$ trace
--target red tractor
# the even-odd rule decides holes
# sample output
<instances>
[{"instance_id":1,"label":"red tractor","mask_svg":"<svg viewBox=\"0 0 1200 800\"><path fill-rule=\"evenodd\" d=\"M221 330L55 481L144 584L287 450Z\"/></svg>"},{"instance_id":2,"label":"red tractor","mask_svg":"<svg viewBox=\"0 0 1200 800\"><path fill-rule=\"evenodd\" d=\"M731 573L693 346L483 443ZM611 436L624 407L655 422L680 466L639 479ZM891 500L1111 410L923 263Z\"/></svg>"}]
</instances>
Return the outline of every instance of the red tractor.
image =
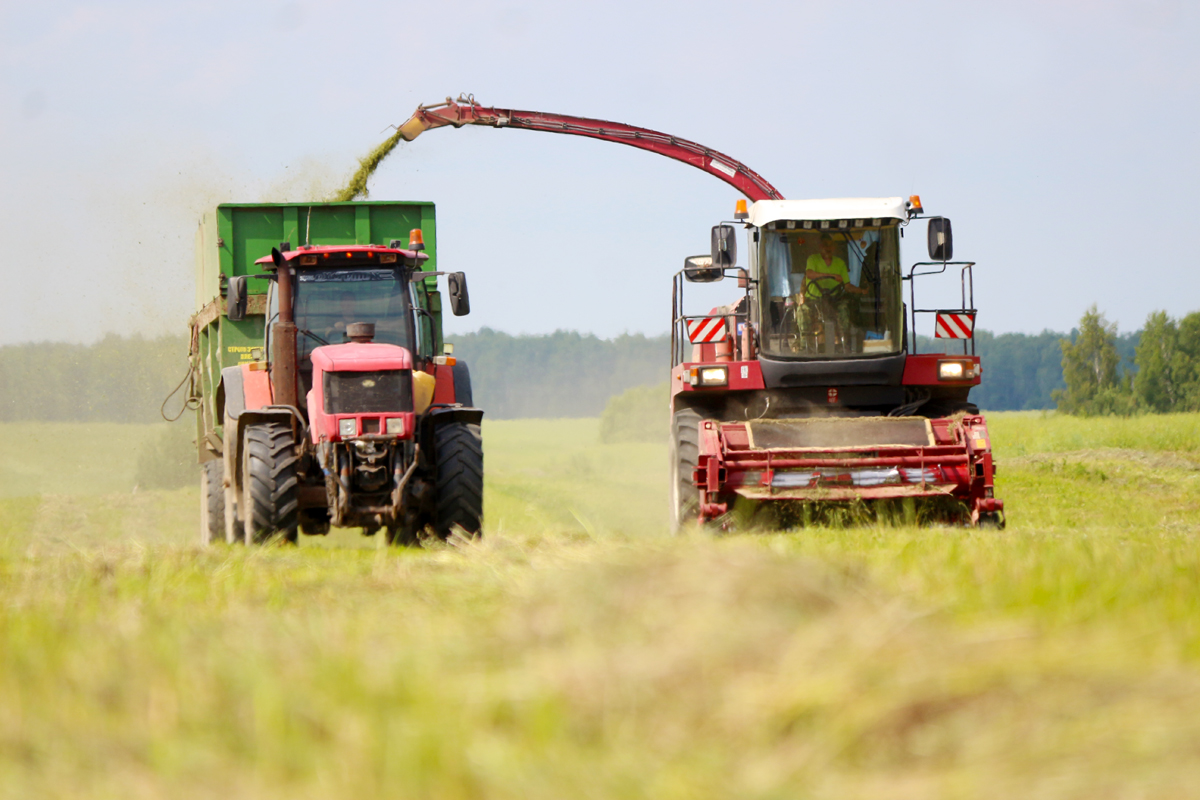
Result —
<instances>
[{"instance_id":1,"label":"red tractor","mask_svg":"<svg viewBox=\"0 0 1200 800\"><path fill-rule=\"evenodd\" d=\"M217 457L207 461L202 538L259 544L277 536L295 542L298 532L320 535L335 527L360 527L368 536L382 530L389 543L414 544L427 528L440 537L478 535L482 522L483 458L480 427L483 411L473 407L468 372L450 353L435 355L433 333L440 335L440 299L435 300L436 277L447 274L451 308L457 316L470 311L464 274L422 270L427 258L417 229L409 246L365 244L282 246L256 261L257 271L227 277L226 297L214 300L214 309L227 309L225 341L235 335L234 325L249 324L247 281L268 279L268 290L255 307L265 318L265 347L244 347L250 360L221 369L213 392L197 396L203 420L218 420L203 437ZM320 213L359 213L353 203L319 208Z\"/></svg>"},{"instance_id":2,"label":"red tractor","mask_svg":"<svg viewBox=\"0 0 1200 800\"><path fill-rule=\"evenodd\" d=\"M943 217L925 217L918 197L786 201L774 187L746 165L697 143L644 128L580 117L481 106L468 96L419 108L398 130L409 142L427 129L468 124L578 135L644 149L694 166L738 189L753 205L739 199L734 222L713 227L711 254L687 258L673 289L671 399L672 425L672 505L674 524L724 522L736 502L789 506L914 498L929 499L973 524L1004 526L1003 503L994 496L994 469L986 423L967 396L981 380L981 365L974 351L973 262L953 261L951 222ZM738 302L698 315L683 311L684 284L716 282L735 275L743 292ZM917 277L959 273L962 303L954 308L917 308L915 286ZM915 220L926 220L930 260L903 265L899 248L903 230ZM918 320L932 321L935 338L962 340L962 354L917 354ZM737 267L736 226L742 226L748 242L748 267Z\"/></svg>"}]
</instances>

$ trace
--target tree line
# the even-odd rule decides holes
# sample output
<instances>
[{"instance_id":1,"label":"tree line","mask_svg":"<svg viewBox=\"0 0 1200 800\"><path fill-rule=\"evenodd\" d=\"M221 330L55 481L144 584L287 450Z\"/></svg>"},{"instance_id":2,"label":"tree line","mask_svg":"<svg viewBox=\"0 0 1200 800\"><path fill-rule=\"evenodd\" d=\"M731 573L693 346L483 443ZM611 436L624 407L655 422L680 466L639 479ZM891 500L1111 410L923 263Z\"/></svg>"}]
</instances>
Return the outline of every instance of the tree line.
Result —
<instances>
[{"instance_id":1,"label":"tree line","mask_svg":"<svg viewBox=\"0 0 1200 800\"><path fill-rule=\"evenodd\" d=\"M1063 386L1053 394L1059 411L1081 415L1096 415L1200 411L1200 312L1194 312L1175 320L1164 311L1151 312L1138 336L1131 364L1122 356L1117 328L1093 305L1081 318L1077 337L1061 342Z\"/></svg>"},{"instance_id":2,"label":"tree line","mask_svg":"<svg viewBox=\"0 0 1200 800\"><path fill-rule=\"evenodd\" d=\"M1200 315L1172 321L1163 314L1151 315L1144 331L1120 335L1093 309L1072 333L999 334L977 331L976 350L985 364L982 383L971 395L986 410L1048 409L1056 407L1074 413L1130 413L1134 410L1200 409L1200 375L1192 366L1200 341ZM476 332L446 337L456 345L456 356L469 365L476 404L485 409L490 419L601 416L609 399L633 387L661 385L669 366L669 336L622 335L611 339L565 331L542 335L514 335L484 328ZM0 421L96 421L142 423L161 421L159 406L187 371L186 340L182 335L151 338L108 336L94 344L30 343L0 347ZM921 338L918 348L923 351L946 344ZM179 412L178 395L167 407L168 414Z\"/></svg>"}]
</instances>

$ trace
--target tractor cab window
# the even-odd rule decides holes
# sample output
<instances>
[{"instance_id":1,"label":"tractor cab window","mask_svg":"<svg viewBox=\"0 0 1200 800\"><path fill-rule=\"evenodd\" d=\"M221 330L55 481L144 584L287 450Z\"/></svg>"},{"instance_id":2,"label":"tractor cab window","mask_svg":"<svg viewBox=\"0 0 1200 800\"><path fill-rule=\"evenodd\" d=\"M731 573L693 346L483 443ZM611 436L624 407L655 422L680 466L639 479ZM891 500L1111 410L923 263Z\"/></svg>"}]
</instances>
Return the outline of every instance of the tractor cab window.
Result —
<instances>
[{"instance_id":1,"label":"tractor cab window","mask_svg":"<svg viewBox=\"0 0 1200 800\"><path fill-rule=\"evenodd\" d=\"M323 343L341 344L349 341L345 326L355 322L373 323L375 327L375 342L397 345L411 349L411 334L407 288L398 269L317 269L300 271L295 286L295 320L298 328L297 349L301 375L306 391L311 377L311 352Z\"/></svg>"},{"instance_id":2,"label":"tractor cab window","mask_svg":"<svg viewBox=\"0 0 1200 800\"><path fill-rule=\"evenodd\" d=\"M836 358L883 355L898 352L902 346L902 300L898 246L898 229L895 223L878 226L819 229L820 223L810 223L811 229L804 228L805 223L778 221L765 226L760 233L756 260L759 284L759 344L766 355L787 358Z\"/></svg>"}]
</instances>

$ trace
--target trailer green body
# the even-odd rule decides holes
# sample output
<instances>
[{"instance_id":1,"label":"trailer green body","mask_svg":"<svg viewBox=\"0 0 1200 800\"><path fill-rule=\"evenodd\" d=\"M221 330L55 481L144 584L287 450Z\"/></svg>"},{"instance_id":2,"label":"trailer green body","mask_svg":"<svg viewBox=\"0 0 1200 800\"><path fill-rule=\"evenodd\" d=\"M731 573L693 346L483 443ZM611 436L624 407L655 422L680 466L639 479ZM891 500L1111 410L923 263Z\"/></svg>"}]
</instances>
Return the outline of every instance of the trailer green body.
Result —
<instances>
[{"instance_id":1,"label":"trailer green body","mask_svg":"<svg viewBox=\"0 0 1200 800\"><path fill-rule=\"evenodd\" d=\"M196 234L195 253L196 285L196 314L191 318L192 397L197 406L197 449L200 463L220 457L223 436L222 421L217 411L216 394L223 368L255 360L251 350L265 346L265 310L269 280L255 262L283 242L299 245L386 244L395 239L408 244L410 230L421 229L428 258L421 267L426 271L437 271L437 240L434 203L396 201L380 202L221 204L203 216ZM425 313L420 314L420 347L428 356L442 351L442 307L435 276L415 284L416 302ZM248 276L248 313L242 321L230 321L226 313L226 294L229 277Z\"/></svg>"}]
</instances>

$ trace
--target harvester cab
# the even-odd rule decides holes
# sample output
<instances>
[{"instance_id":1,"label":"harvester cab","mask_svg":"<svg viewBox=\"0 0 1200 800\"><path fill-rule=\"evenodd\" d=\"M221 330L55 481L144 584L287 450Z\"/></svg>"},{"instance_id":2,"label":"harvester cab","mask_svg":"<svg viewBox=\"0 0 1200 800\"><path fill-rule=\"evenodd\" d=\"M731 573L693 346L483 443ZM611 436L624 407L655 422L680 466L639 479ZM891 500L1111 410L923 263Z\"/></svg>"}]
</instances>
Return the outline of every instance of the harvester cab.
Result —
<instances>
[{"instance_id":1,"label":"harvester cab","mask_svg":"<svg viewBox=\"0 0 1200 800\"><path fill-rule=\"evenodd\" d=\"M428 270L420 230L413 230L407 248L397 239L385 245L364 244L281 246L254 261L254 273L228 276L226 292L226 342L248 317L249 280L266 278L265 297L260 296L262 347L247 347L251 360L222 368L215 392L200 394L200 418L221 420L205 438L220 460L207 463L202 538L259 543L277 535L295 541L298 533L323 534L333 527L360 527L368 535L384 529L389 542L414 543L427 528L444 538L456 530L475 536L482 522L482 411L473 407L468 372L441 343L440 300L435 281L446 276L451 310L458 316L470 311L465 275Z\"/></svg>"},{"instance_id":2,"label":"harvester cab","mask_svg":"<svg viewBox=\"0 0 1200 800\"><path fill-rule=\"evenodd\" d=\"M973 262L952 261L953 243L949 219L924 216L918 196L908 199L888 198L739 202L734 222L713 227L711 255L689 257L674 280L672 337L673 505L675 524L723 518L739 500L790 504L933 498L941 515L960 513L975 524L1003 524L1003 503L994 497L993 466L985 421L967 397L983 374L974 347ZM710 283L735 275L744 291L738 301L700 314L684 313L684 290L687 283ZM917 308L915 282L923 276L957 274L962 304L953 308ZM905 266L901 259L901 232L916 219L927 219L929 258ZM950 353L917 354L917 333L921 321L933 321L934 338L962 340ZM749 266L737 268L736 230L745 229Z\"/></svg>"}]
</instances>

